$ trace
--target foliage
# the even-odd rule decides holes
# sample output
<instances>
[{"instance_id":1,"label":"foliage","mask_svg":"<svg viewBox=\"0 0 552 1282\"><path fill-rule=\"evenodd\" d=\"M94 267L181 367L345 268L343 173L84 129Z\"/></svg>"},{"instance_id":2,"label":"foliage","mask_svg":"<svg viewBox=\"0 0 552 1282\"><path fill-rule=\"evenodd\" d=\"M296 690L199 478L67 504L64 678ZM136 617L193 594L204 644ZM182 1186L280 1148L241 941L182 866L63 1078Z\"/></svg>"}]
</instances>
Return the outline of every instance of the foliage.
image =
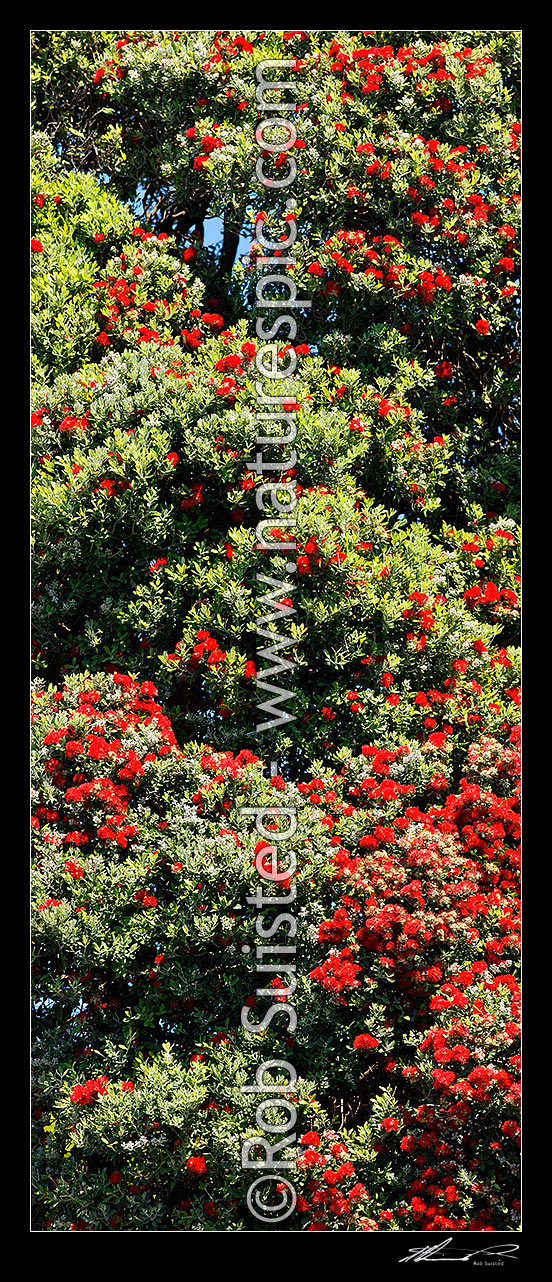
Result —
<instances>
[{"instance_id":1,"label":"foliage","mask_svg":"<svg viewBox=\"0 0 552 1282\"><path fill-rule=\"evenodd\" d=\"M517 728L519 702L518 421L519 34L511 31L348 32L40 31L33 34L34 131L32 188L35 842L36 1226L44 1230L264 1231L247 1211L240 1145L255 1129L254 1107L240 1089L262 1057L289 1055L297 1069L296 1230L507 1229L518 1225ZM263 59L293 57L298 92L296 290L313 304L280 352L295 351L296 461L281 478L297 482L297 575L257 548L255 297L261 234L283 236L277 201L255 184L255 68ZM239 808L274 803L297 808L298 1026L292 1040L278 1019L262 1034L240 1027L240 1006L264 1009L244 946L253 946L256 841ZM295 721L264 738L259 733L255 624L278 604L286 607L280 629L289 639ZM212 217L222 220L217 244L204 235Z\"/></svg>"}]
</instances>

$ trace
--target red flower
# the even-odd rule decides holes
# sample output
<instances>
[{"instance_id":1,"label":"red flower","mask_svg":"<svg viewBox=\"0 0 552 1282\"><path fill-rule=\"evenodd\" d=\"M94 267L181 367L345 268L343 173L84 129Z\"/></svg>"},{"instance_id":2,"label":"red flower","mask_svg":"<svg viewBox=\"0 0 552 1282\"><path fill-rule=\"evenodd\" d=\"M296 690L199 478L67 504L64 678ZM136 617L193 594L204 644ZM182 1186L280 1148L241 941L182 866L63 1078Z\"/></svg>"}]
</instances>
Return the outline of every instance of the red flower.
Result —
<instances>
[{"instance_id":1,"label":"red flower","mask_svg":"<svg viewBox=\"0 0 552 1282\"><path fill-rule=\"evenodd\" d=\"M392 1116L382 1119L380 1126L385 1132L390 1132L398 1130L400 1124L397 1118Z\"/></svg>"},{"instance_id":2,"label":"red flower","mask_svg":"<svg viewBox=\"0 0 552 1282\"><path fill-rule=\"evenodd\" d=\"M299 1142L302 1146L309 1147L318 1147L321 1143L321 1137L316 1131L309 1131L300 1138Z\"/></svg>"},{"instance_id":3,"label":"red flower","mask_svg":"<svg viewBox=\"0 0 552 1282\"><path fill-rule=\"evenodd\" d=\"M144 907L156 907L158 902L154 896L147 894L145 890L142 889L135 892L134 899L142 903Z\"/></svg>"},{"instance_id":4,"label":"red flower","mask_svg":"<svg viewBox=\"0 0 552 1282\"><path fill-rule=\"evenodd\" d=\"M202 150L205 154L209 154L214 150L221 149L223 145L222 141L218 138L213 136L206 135L201 138L201 144Z\"/></svg>"},{"instance_id":5,"label":"red flower","mask_svg":"<svg viewBox=\"0 0 552 1282\"><path fill-rule=\"evenodd\" d=\"M355 1049L364 1050L369 1050L376 1049L379 1045L379 1041L368 1034L360 1034L354 1039L353 1046Z\"/></svg>"},{"instance_id":6,"label":"red flower","mask_svg":"<svg viewBox=\"0 0 552 1282\"><path fill-rule=\"evenodd\" d=\"M108 1080L106 1076L101 1076L96 1079L91 1079L82 1084L76 1084L70 1096L71 1101L82 1106L94 1103L100 1095L107 1094Z\"/></svg>"},{"instance_id":7,"label":"red flower","mask_svg":"<svg viewBox=\"0 0 552 1282\"><path fill-rule=\"evenodd\" d=\"M74 880L80 879L84 874L84 869L73 860L68 860L64 865L64 870L68 872Z\"/></svg>"}]
</instances>

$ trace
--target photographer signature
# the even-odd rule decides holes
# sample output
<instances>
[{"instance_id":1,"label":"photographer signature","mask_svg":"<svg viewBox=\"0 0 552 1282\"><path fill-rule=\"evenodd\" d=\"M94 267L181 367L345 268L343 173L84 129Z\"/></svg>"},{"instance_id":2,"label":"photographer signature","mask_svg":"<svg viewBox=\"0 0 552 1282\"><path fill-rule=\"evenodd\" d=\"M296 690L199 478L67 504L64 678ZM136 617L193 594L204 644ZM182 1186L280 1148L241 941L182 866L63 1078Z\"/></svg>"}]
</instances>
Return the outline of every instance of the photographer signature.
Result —
<instances>
[{"instance_id":1,"label":"photographer signature","mask_svg":"<svg viewBox=\"0 0 552 1282\"><path fill-rule=\"evenodd\" d=\"M518 1243L503 1243L473 1250L468 1250L459 1244L450 1248L450 1244L454 1240L450 1237L442 1242L432 1246L427 1246L420 1248L411 1248L408 1255L402 1258L399 1262L413 1262L441 1260L460 1261L467 1261L477 1256L491 1256L507 1258L514 1258L519 1249Z\"/></svg>"}]
</instances>

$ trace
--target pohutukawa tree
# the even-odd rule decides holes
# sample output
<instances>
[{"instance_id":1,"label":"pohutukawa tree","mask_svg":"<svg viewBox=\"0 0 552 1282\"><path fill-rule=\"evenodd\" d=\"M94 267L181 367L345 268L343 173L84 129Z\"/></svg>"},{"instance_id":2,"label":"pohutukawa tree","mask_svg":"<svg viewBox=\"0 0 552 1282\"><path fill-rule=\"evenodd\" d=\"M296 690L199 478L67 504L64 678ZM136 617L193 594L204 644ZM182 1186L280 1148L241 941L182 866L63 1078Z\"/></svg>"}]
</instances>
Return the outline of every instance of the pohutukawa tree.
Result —
<instances>
[{"instance_id":1,"label":"pohutukawa tree","mask_svg":"<svg viewBox=\"0 0 552 1282\"><path fill-rule=\"evenodd\" d=\"M34 125L32 207L34 536L34 766L35 1228L53 1231L359 1231L511 1229L518 1226L518 715L519 80L517 32L505 31L223 32L217 31L38 31L33 38ZM290 153L297 161L293 279L305 307L292 340L279 332L280 361L297 360L295 465L279 475L296 490L296 573L289 575L289 552L264 553L258 548L257 392L259 237L285 241L284 200L255 181L258 64L293 58L296 146L265 158L275 172ZM296 1028L282 1010L260 1028L272 999L257 992L254 964L261 842L246 809L272 806L295 812ZM297 1201L292 1217L272 1226L252 1217L245 1198L254 1173L242 1167L242 1144L258 1132L256 1096L240 1090L271 1057L294 1063L296 1125L287 1150ZM263 628L286 640L292 720L259 734L259 617L275 614ZM269 980L284 1008L286 977Z\"/></svg>"}]
</instances>

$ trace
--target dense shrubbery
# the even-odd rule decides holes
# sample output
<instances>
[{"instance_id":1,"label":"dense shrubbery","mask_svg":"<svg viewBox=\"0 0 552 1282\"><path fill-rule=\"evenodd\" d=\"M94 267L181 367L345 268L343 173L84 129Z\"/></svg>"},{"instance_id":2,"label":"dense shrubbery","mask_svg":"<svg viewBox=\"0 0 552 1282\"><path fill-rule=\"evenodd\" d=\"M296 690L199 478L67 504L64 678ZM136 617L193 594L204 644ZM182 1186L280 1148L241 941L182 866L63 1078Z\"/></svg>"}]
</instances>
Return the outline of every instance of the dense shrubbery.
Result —
<instances>
[{"instance_id":1,"label":"dense shrubbery","mask_svg":"<svg viewBox=\"0 0 552 1282\"><path fill-rule=\"evenodd\" d=\"M518 758L515 729L502 744L486 735L472 743L458 793L447 793L441 769L445 750L436 744L402 743L392 750L364 745L359 756L347 754L342 768L296 784L266 780L258 757L177 745L151 685L118 675L71 680L62 690L36 696L36 935L37 1121L43 1148L39 1163L39 1196L56 1229L83 1220L100 1228L189 1228L201 1220L203 1202L214 1202L218 1229L240 1228L247 1181L239 1169L239 1142L254 1126L238 1086L253 1076L259 1056L290 1054L300 1076L297 1089L300 1135L330 1133L340 1107L339 1158L323 1140L309 1142L300 1161L301 1224L311 1222L313 1208L327 1206L327 1226L378 1227L504 1227L515 1213L511 1168L515 1152L518 1065L516 858ZM276 1018L263 1035L235 1027L243 1000L248 1000L256 1026L271 1003L252 994L251 962L240 946L255 943L255 915L245 899L256 891L255 842L239 807L275 804L297 807L297 902L301 963L295 997L299 1026L293 1039ZM199 1182L189 1159L205 1157L206 1169ZM334 1185L324 1174L354 1164Z\"/></svg>"},{"instance_id":2,"label":"dense shrubbery","mask_svg":"<svg viewBox=\"0 0 552 1282\"><path fill-rule=\"evenodd\" d=\"M517 307L518 146L516 34L511 32L250 33L36 32L33 206L35 780L36 1226L44 1230L259 1230L247 1211L239 1148L255 1117L240 1087L264 1057L289 1053L298 1071L297 1229L513 1228L518 1224L517 733L518 705ZM301 387L297 416L298 576L291 585L295 722L270 738L283 775L270 783L256 713L254 629L263 556L255 549L255 284L254 69L260 59L298 56L299 134L297 285L314 302L295 343ZM241 946L254 943L255 842L239 806L268 804L297 806L298 1026L291 1042L281 1020L259 1035L240 1028L240 1008L257 981ZM219 246L203 245L203 221L217 214L224 222ZM233 266L241 228L249 229L250 255ZM286 559L271 555L266 570L286 582ZM264 193L265 228L277 227Z\"/></svg>"}]
</instances>

